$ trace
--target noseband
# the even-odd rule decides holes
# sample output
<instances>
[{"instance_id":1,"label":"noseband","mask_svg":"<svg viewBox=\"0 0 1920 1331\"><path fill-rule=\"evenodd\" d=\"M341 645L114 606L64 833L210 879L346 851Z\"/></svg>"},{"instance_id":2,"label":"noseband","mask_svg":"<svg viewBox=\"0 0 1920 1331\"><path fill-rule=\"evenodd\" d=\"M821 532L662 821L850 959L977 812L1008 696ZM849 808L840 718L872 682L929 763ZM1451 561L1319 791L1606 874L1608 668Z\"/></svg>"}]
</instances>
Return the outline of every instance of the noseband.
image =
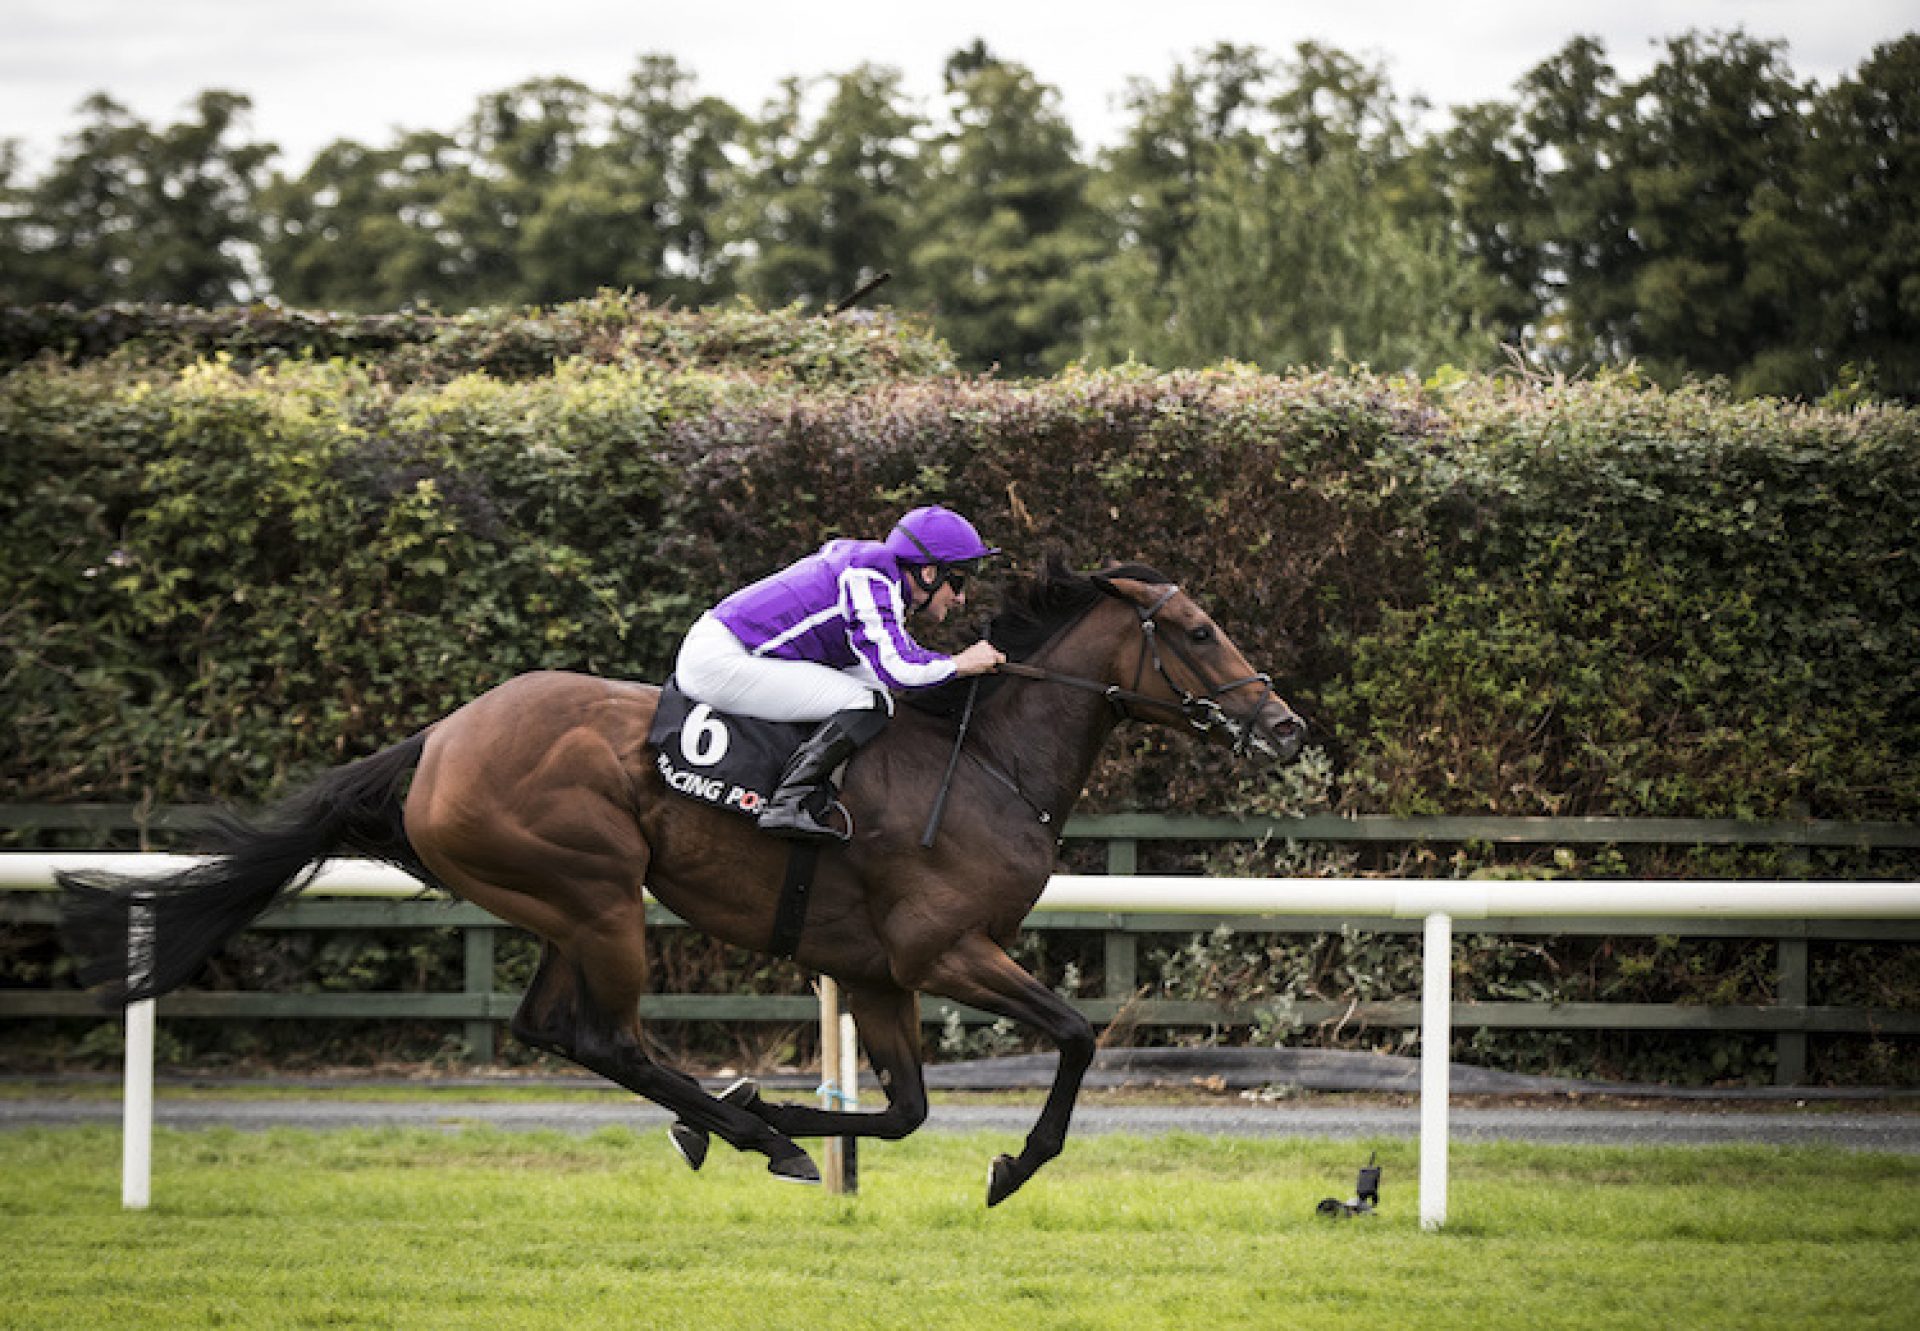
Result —
<instances>
[{"instance_id":1,"label":"noseband","mask_svg":"<svg viewBox=\"0 0 1920 1331\"><path fill-rule=\"evenodd\" d=\"M1131 687L1127 688L1077 676L1071 676L1020 663L1005 663L996 668L998 674L1073 687L1102 694L1122 720L1139 720L1135 708L1151 708L1178 714L1194 731L1204 734L1223 728L1234 739L1233 752L1241 756L1255 740L1254 718L1274 695L1271 677L1261 672L1218 685L1203 696L1181 687L1172 678L1162 654L1156 616L1181 590L1171 586L1150 605L1143 607L1102 579L1096 579L1103 593L1122 601L1135 612L1145 639ZM1218 701L1233 691L1259 685L1260 695L1242 720L1229 714ZM1178 702L1143 693L1139 688L1149 663ZM1174 639L1166 639L1166 647L1197 680L1206 678L1186 649Z\"/></svg>"}]
</instances>

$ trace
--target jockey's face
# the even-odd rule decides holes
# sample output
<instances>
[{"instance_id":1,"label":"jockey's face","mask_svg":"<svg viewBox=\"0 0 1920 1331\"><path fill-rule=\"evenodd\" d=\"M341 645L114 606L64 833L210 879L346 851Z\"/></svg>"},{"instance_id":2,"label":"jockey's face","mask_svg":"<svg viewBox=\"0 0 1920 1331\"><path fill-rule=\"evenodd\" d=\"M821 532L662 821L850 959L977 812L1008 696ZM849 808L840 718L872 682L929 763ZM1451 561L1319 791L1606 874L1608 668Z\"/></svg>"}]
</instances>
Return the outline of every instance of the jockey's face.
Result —
<instances>
[{"instance_id":1,"label":"jockey's face","mask_svg":"<svg viewBox=\"0 0 1920 1331\"><path fill-rule=\"evenodd\" d=\"M957 592L950 583L943 583L933 594L926 606L926 613L936 622L942 622L955 609L965 604L965 596L963 592Z\"/></svg>"},{"instance_id":2,"label":"jockey's face","mask_svg":"<svg viewBox=\"0 0 1920 1331\"><path fill-rule=\"evenodd\" d=\"M942 581L930 594L921 579L934 577L930 569L916 570L916 575L908 579L913 599L913 608L926 615L935 622L943 622L952 611L965 605L966 600L964 590L957 591L951 581Z\"/></svg>"}]
</instances>

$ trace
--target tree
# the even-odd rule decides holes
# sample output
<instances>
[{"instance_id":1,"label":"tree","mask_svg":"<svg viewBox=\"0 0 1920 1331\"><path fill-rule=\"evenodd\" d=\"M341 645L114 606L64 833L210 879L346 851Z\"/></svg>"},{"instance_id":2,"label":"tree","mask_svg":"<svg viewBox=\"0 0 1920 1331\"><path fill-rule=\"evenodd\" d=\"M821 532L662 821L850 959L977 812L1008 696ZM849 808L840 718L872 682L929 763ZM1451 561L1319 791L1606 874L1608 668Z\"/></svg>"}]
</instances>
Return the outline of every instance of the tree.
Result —
<instances>
[{"instance_id":1,"label":"tree","mask_svg":"<svg viewBox=\"0 0 1920 1331\"><path fill-rule=\"evenodd\" d=\"M1494 100L1455 108L1452 125L1417 148L1419 167L1445 205L1444 217L1461 248L1476 268L1479 282L1471 303L1493 339L1506 346L1525 346L1537 333L1550 292L1547 238L1542 221L1546 206L1536 157L1527 141L1517 106Z\"/></svg>"},{"instance_id":2,"label":"tree","mask_svg":"<svg viewBox=\"0 0 1920 1331\"><path fill-rule=\"evenodd\" d=\"M1658 376L1670 379L1699 371L1738 380L1789 339L1796 302L1816 300L1819 293L1794 279L1807 268L1793 251L1807 239L1783 206L1792 201L1805 133L1802 117L1806 91L1785 66L1783 44L1755 41L1737 33L1713 38L1692 34L1668 41L1666 57L1644 79L1625 90L1615 168L1628 188L1627 223L1635 248L1630 274L1630 316L1612 323L1613 335Z\"/></svg>"},{"instance_id":3,"label":"tree","mask_svg":"<svg viewBox=\"0 0 1920 1331\"><path fill-rule=\"evenodd\" d=\"M916 240L898 300L928 310L961 363L982 369L996 364L1021 375L1058 369L1078 348L1086 297L1078 275L1103 249L1096 216L1087 199L1089 176L1054 90L1039 83L1026 67L1000 60L979 43L950 57L945 73L949 122L935 142Z\"/></svg>"},{"instance_id":4,"label":"tree","mask_svg":"<svg viewBox=\"0 0 1920 1331\"><path fill-rule=\"evenodd\" d=\"M607 155L617 177L627 182L636 201L645 195L643 212L629 215L624 243L643 255L656 274L647 282L626 284L658 298L696 305L729 293L734 288L726 251L724 211L736 188L750 126L746 117L722 99L696 94L694 76L667 55L647 55L640 58L624 93L612 101L613 123Z\"/></svg>"},{"instance_id":5,"label":"tree","mask_svg":"<svg viewBox=\"0 0 1920 1331\"><path fill-rule=\"evenodd\" d=\"M1643 79L1623 87L1597 41L1579 37L1520 80L1518 104L1492 103L1466 108L1428 150L1461 232L1495 286L1484 304L1507 338L1528 330L1531 349L1560 370L1634 362L1666 381L1694 373L1723 375L1747 391L1778 390L1806 382L1790 348L1800 314L1822 285L1802 177L1806 163L1805 92L1786 71L1778 45L1736 35L1688 35L1666 42L1666 57Z\"/></svg>"},{"instance_id":6,"label":"tree","mask_svg":"<svg viewBox=\"0 0 1920 1331\"><path fill-rule=\"evenodd\" d=\"M824 85L790 79L759 125L755 166L741 196L740 219L734 230L746 254L738 280L742 290L767 306L800 301L822 304L850 292L875 271L904 268L909 206L921 189L921 166L916 139L926 122L905 106L898 71L865 64L826 83L831 93L817 116L809 117L807 107Z\"/></svg>"},{"instance_id":7,"label":"tree","mask_svg":"<svg viewBox=\"0 0 1920 1331\"><path fill-rule=\"evenodd\" d=\"M1252 154L1268 126L1263 118L1272 64L1259 50L1222 43L1198 56L1193 66L1177 62L1164 88L1142 79L1131 80L1123 101L1134 117L1119 145L1105 155L1091 192L1116 241L1084 277L1090 314L1083 328L1084 353L1093 361L1112 362L1159 350L1153 331L1168 328L1175 318L1170 285L1190 242L1201 198L1226 154Z\"/></svg>"},{"instance_id":8,"label":"tree","mask_svg":"<svg viewBox=\"0 0 1920 1331\"><path fill-rule=\"evenodd\" d=\"M1473 325L1470 313L1476 286L1471 266L1459 256L1444 225L1401 217L1382 203L1372 176L1350 151L1333 151L1304 172L1282 155L1262 150L1228 160L1210 177L1171 289L1175 314L1148 358L1159 364L1200 365L1231 357L1272 369L1348 361L1390 370L1430 371L1442 363L1477 364L1491 357L1493 341Z\"/></svg>"},{"instance_id":9,"label":"tree","mask_svg":"<svg viewBox=\"0 0 1920 1331\"><path fill-rule=\"evenodd\" d=\"M1806 190L1820 205L1818 251L1828 263L1821 273L1818 327L1807 338L1820 347L1819 370L1823 387L1857 374L1873 389L1911 399L1920 398L1920 35L1910 34L1877 48L1855 73L1818 98L1810 114L1812 147Z\"/></svg>"},{"instance_id":10,"label":"tree","mask_svg":"<svg viewBox=\"0 0 1920 1331\"><path fill-rule=\"evenodd\" d=\"M459 238L470 304L507 304L552 301L592 292L570 289L578 280L579 264L564 250L568 241L587 246L586 265L600 268L605 258L587 232L605 229L606 217L569 218L565 187L579 179L594 142L605 137L605 100L577 80L542 77L485 95L459 137L471 165L440 203L445 222ZM560 217L541 216L548 206L558 207Z\"/></svg>"},{"instance_id":11,"label":"tree","mask_svg":"<svg viewBox=\"0 0 1920 1331\"><path fill-rule=\"evenodd\" d=\"M1627 277L1633 250L1628 221L1629 201L1625 183L1614 169L1622 103L1617 76L1598 41L1581 36L1529 72L1520 81L1518 153L1530 162L1534 173L1532 206L1517 224L1524 241L1536 247L1544 289L1537 347L1548 362L1566 370L1626 360L1632 353L1619 339L1632 307Z\"/></svg>"},{"instance_id":12,"label":"tree","mask_svg":"<svg viewBox=\"0 0 1920 1331\"><path fill-rule=\"evenodd\" d=\"M276 296L292 305L356 311L390 310L413 305L460 308L469 303L462 242L445 221L443 204L466 169L464 156L450 138L430 131L405 135L393 148L373 149L345 139L323 148L297 180L278 175L262 195L262 255Z\"/></svg>"},{"instance_id":13,"label":"tree","mask_svg":"<svg viewBox=\"0 0 1920 1331\"><path fill-rule=\"evenodd\" d=\"M244 140L241 130L250 102L239 94L210 89L193 102L196 116L156 131L103 94L88 99L80 109L88 119L46 176L30 187L16 188L14 207L25 215L12 226L6 276L16 299L89 303L141 301L213 305L244 298L254 293L254 202L275 147Z\"/></svg>"},{"instance_id":14,"label":"tree","mask_svg":"<svg viewBox=\"0 0 1920 1331\"><path fill-rule=\"evenodd\" d=\"M286 298L357 310L420 303L460 308L490 304L551 304L615 288L692 303L710 300L727 289L714 225L744 121L722 101L693 95L690 76L668 57L642 57L623 93L608 96L569 79L535 79L485 95L457 137L414 132L387 150L340 142L322 153L298 181L277 181L268 202L268 263Z\"/></svg>"},{"instance_id":15,"label":"tree","mask_svg":"<svg viewBox=\"0 0 1920 1331\"><path fill-rule=\"evenodd\" d=\"M39 268L43 257L34 247L31 188L18 180L21 170L19 145L14 139L0 139L0 291L10 292L10 299L37 299L34 290L40 282Z\"/></svg>"},{"instance_id":16,"label":"tree","mask_svg":"<svg viewBox=\"0 0 1920 1331\"><path fill-rule=\"evenodd\" d=\"M1149 147L1167 145L1159 156L1194 164L1194 187L1160 196L1161 209L1136 212L1155 221L1153 232L1135 232L1112 266L1114 301L1088 350L1101 359L1135 356L1157 365L1199 365L1230 357L1273 368L1346 359L1397 369L1484 360L1493 347L1475 325L1476 269L1459 252L1439 205L1410 166L1410 141L1402 111L1383 73L1329 48L1306 42L1270 74L1252 54L1217 48L1211 81L1177 77L1165 97L1139 96L1134 104L1157 119L1137 124L1127 143L1133 161L1149 161ZM1219 114L1195 115L1209 100ZM1188 131L1167 135L1168 122Z\"/></svg>"},{"instance_id":17,"label":"tree","mask_svg":"<svg viewBox=\"0 0 1920 1331\"><path fill-rule=\"evenodd\" d=\"M1138 78L1131 82L1123 102L1135 117L1120 145L1105 158L1100 197L1133 248L1142 251L1158 278L1172 273L1206 181L1214 174L1224 149L1247 149L1264 133L1262 94L1273 75L1272 63L1257 49L1222 43L1199 56L1193 68L1177 62L1164 89Z\"/></svg>"}]
</instances>

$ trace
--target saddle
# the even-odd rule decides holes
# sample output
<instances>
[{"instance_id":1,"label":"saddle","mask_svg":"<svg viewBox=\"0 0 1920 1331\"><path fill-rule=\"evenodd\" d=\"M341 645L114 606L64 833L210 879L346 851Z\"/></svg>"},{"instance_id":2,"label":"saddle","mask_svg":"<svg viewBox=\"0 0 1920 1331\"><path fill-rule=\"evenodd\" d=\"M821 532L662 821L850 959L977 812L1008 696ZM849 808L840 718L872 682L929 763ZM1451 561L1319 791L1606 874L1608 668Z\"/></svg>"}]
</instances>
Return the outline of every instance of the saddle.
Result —
<instances>
[{"instance_id":1,"label":"saddle","mask_svg":"<svg viewBox=\"0 0 1920 1331\"><path fill-rule=\"evenodd\" d=\"M668 788L687 799L755 820L777 787L791 755L817 728L812 724L772 722L723 713L684 694L670 677L664 686L648 741L655 751L655 764Z\"/></svg>"}]
</instances>

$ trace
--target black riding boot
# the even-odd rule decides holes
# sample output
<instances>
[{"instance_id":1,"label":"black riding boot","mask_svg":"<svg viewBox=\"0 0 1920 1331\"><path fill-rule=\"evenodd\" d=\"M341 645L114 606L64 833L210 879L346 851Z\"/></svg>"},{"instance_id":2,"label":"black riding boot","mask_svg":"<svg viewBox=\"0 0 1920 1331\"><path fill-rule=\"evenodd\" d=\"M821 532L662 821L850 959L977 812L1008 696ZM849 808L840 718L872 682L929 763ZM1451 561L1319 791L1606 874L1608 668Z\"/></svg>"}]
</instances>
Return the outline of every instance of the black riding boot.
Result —
<instances>
[{"instance_id":1,"label":"black riding boot","mask_svg":"<svg viewBox=\"0 0 1920 1331\"><path fill-rule=\"evenodd\" d=\"M837 793L830 780L832 772L883 729L889 717L883 704L868 708L842 710L821 724L790 758L779 785L758 818L760 829L786 839L814 841L845 840L846 836L826 821Z\"/></svg>"}]
</instances>

